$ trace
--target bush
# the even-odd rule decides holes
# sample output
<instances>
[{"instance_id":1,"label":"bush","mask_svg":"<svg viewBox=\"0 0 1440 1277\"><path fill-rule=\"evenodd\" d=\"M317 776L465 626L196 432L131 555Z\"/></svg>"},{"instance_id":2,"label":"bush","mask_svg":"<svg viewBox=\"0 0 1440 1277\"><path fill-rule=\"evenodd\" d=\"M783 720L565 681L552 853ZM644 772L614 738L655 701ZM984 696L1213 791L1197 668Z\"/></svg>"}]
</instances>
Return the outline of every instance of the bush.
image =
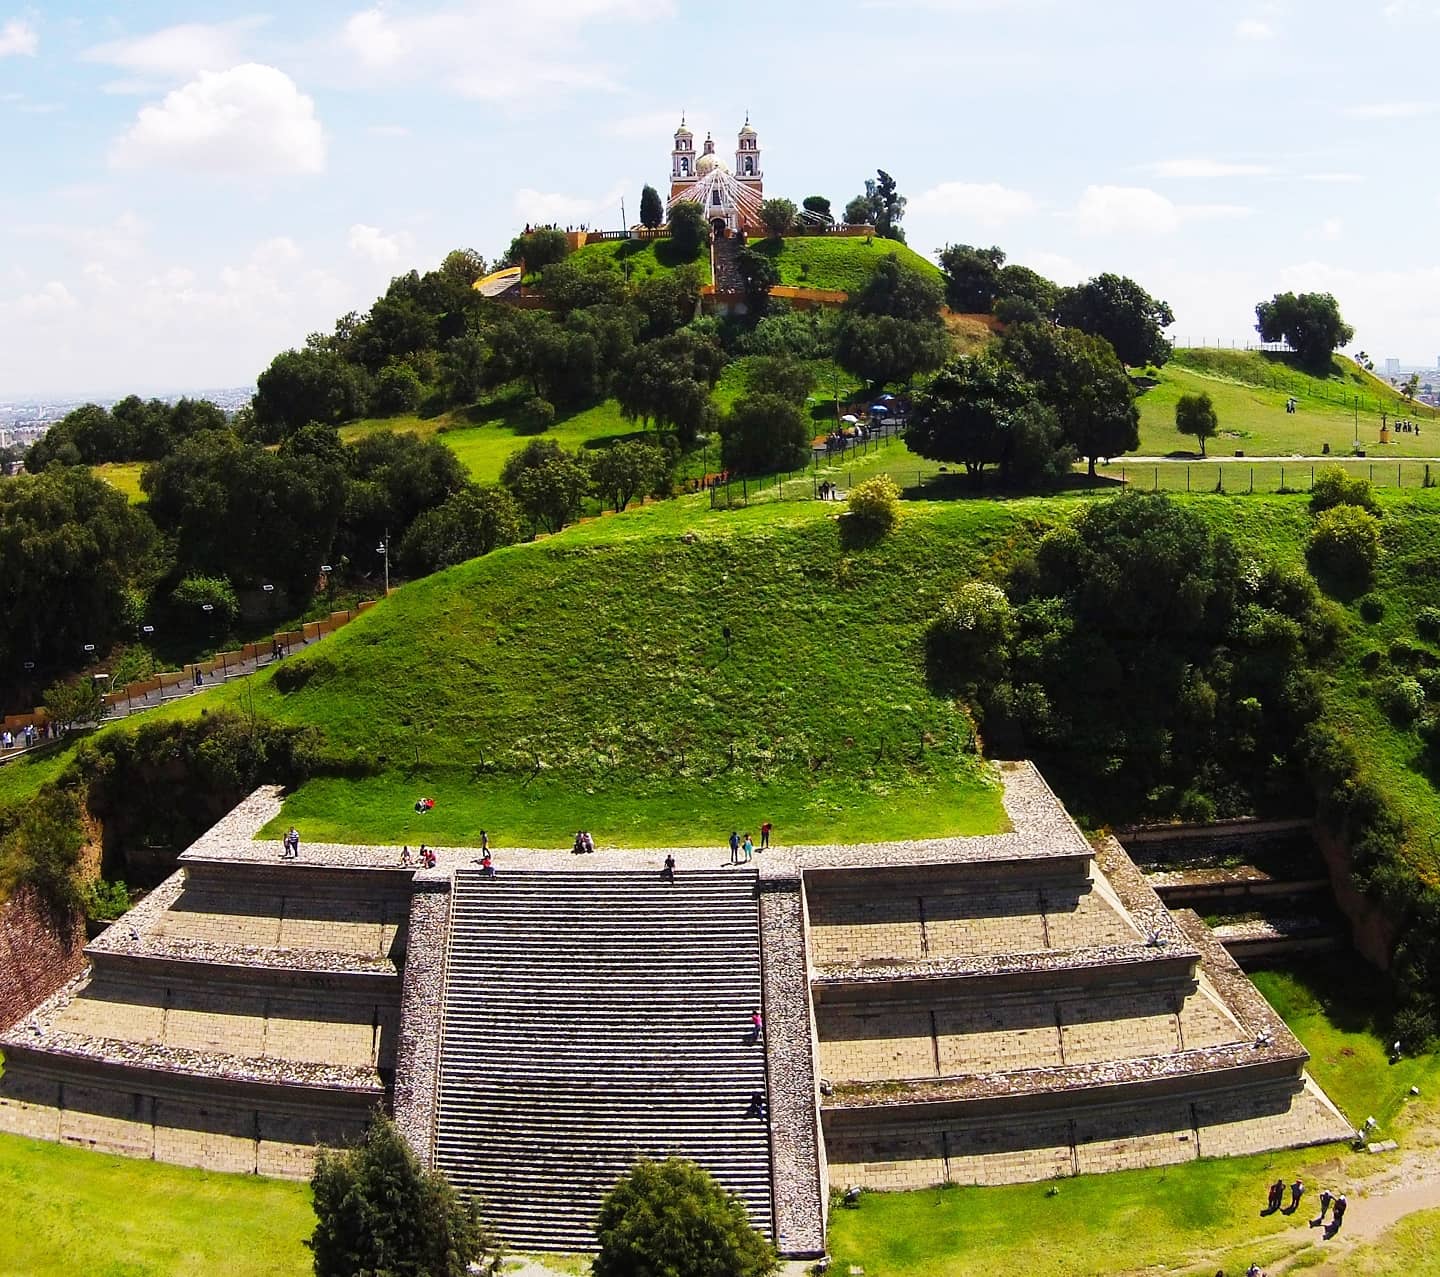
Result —
<instances>
[{"instance_id":1,"label":"bush","mask_svg":"<svg viewBox=\"0 0 1440 1277\"><path fill-rule=\"evenodd\" d=\"M875 535L882 535L892 530L900 516L900 491L894 480L887 474L881 474L861 482L850 492L847 503L849 516L866 530Z\"/></svg>"},{"instance_id":2,"label":"bush","mask_svg":"<svg viewBox=\"0 0 1440 1277\"><path fill-rule=\"evenodd\" d=\"M1415 674L1416 680L1424 691L1427 699L1440 699L1440 669L1422 669Z\"/></svg>"},{"instance_id":3,"label":"bush","mask_svg":"<svg viewBox=\"0 0 1440 1277\"><path fill-rule=\"evenodd\" d=\"M1362 477L1352 477L1339 465L1324 467L1316 476L1311 491L1311 510L1317 514L1344 504L1371 511L1375 510L1375 499L1369 480Z\"/></svg>"},{"instance_id":4,"label":"bush","mask_svg":"<svg viewBox=\"0 0 1440 1277\"><path fill-rule=\"evenodd\" d=\"M68 911L80 905L80 895L74 876L84 842L81 806L72 793L47 785L25 806L19 821L0 845L0 896L22 886L29 886L57 910Z\"/></svg>"},{"instance_id":5,"label":"bush","mask_svg":"<svg viewBox=\"0 0 1440 1277\"><path fill-rule=\"evenodd\" d=\"M416 371L407 364L393 364L383 369L377 378L370 398L369 409L373 416L381 417L414 411L420 404L425 390Z\"/></svg>"},{"instance_id":6,"label":"bush","mask_svg":"<svg viewBox=\"0 0 1440 1277\"><path fill-rule=\"evenodd\" d=\"M86 916L90 921L112 922L122 916L130 907L130 891L123 881L109 882L103 879L88 881L81 890L81 901Z\"/></svg>"},{"instance_id":7,"label":"bush","mask_svg":"<svg viewBox=\"0 0 1440 1277\"><path fill-rule=\"evenodd\" d=\"M1379 688L1379 698L1387 714L1397 725L1408 726L1414 722L1424 708L1425 700L1425 690L1417 679L1409 677L1399 677L1384 681Z\"/></svg>"},{"instance_id":8,"label":"bush","mask_svg":"<svg viewBox=\"0 0 1440 1277\"><path fill-rule=\"evenodd\" d=\"M1391 663L1400 667L1411 670L1432 664L1434 658L1423 648L1403 640L1396 640L1389 645L1388 656Z\"/></svg>"},{"instance_id":9,"label":"bush","mask_svg":"<svg viewBox=\"0 0 1440 1277\"><path fill-rule=\"evenodd\" d=\"M1312 566L1348 583L1368 583L1372 578L1380 553L1379 521L1374 515L1356 505L1342 504L1325 510L1319 517L1310 537L1309 550Z\"/></svg>"},{"instance_id":10,"label":"bush","mask_svg":"<svg viewBox=\"0 0 1440 1277\"><path fill-rule=\"evenodd\" d=\"M1392 1028L1395 1039L1399 1041L1404 1051L1412 1055L1428 1052L1433 1049L1438 1027L1433 1009L1423 1005L1411 1005L1400 1008L1393 1017Z\"/></svg>"},{"instance_id":11,"label":"bush","mask_svg":"<svg viewBox=\"0 0 1440 1277\"><path fill-rule=\"evenodd\" d=\"M1374 624L1382 619L1385 611L1385 605L1381 596L1372 592L1361 597L1357 604L1360 615L1368 623Z\"/></svg>"},{"instance_id":12,"label":"bush","mask_svg":"<svg viewBox=\"0 0 1440 1277\"><path fill-rule=\"evenodd\" d=\"M542 429L548 429L554 422L556 415L555 407L550 401L540 396L536 395L528 398L524 404L524 411L526 416L532 424Z\"/></svg>"},{"instance_id":13,"label":"bush","mask_svg":"<svg viewBox=\"0 0 1440 1277\"><path fill-rule=\"evenodd\" d=\"M1440 608L1428 606L1420 609L1416 618L1416 630L1420 637L1428 641L1440 641Z\"/></svg>"},{"instance_id":14,"label":"bush","mask_svg":"<svg viewBox=\"0 0 1440 1277\"><path fill-rule=\"evenodd\" d=\"M228 631L238 618L240 609L235 590L226 577L191 574L182 579L170 594L169 602L179 623L185 627L213 631Z\"/></svg>"},{"instance_id":15,"label":"bush","mask_svg":"<svg viewBox=\"0 0 1440 1277\"><path fill-rule=\"evenodd\" d=\"M1008 645L1016 625L1013 610L1004 590L988 582L973 581L964 584L944 603L930 625L927 637L928 660L932 679L951 686L1001 682L1008 665Z\"/></svg>"}]
</instances>

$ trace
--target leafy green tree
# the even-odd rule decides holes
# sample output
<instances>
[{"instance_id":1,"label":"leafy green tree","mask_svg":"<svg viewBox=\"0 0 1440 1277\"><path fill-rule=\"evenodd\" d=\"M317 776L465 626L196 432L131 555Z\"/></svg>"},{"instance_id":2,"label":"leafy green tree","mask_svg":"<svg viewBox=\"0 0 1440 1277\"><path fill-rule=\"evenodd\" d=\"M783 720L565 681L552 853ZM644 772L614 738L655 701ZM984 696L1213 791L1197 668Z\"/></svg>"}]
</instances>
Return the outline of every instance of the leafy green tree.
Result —
<instances>
[{"instance_id":1,"label":"leafy green tree","mask_svg":"<svg viewBox=\"0 0 1440 1277\"><path fill-rule=\"evenodd\" d=\"M42 703L47 716L62 733L67 733L79 724L99 721L103 708L101 692L94 679L86 674L74 679L58 681L45 690Z\"/></svg>"},{"instance_id":2,"label":"leafy green tree","mask_svg":"<svg viewBox=\"0 0 1440 1277\"><path fill-rule=\"evenodd\" d=\"M968 581L946 599L927 630L927 661L932 677L947 687L963 688L973 696L980 687L1004 680L1009 668L1009 646L1015 626L1014 612L1004 591L992 582Z\"/></svg>"},{"instance_id":3,"label":"leafy green tree","mask_svg":"<svg viewBox=\"0 0 1440 1277\"><path fill-rule=\"evenodd\" d=\"M712 336L695 328L684 328L668 337L637 346L615 372L614 391L624 417L663 430L673 430L687 447L714 418L710 394L724 362L724 351Z\"/></svg>"},{"instance_id":4,"label":"leafy green tree","mask_svg":"<svg viewBox=\"0 0 1440 1277\"><path fill-rule=\"evenodd\" d=\"M963 313L989 313L1000 291L1000 278L1006 255L999 247L982 248L965 244L950 244L939 252L940 265L945 277L945 296L947 304L955 311Z\"/></svg>"},{"instance_id":5,"label":"leafy green tree","mask_svg":"<svg viewBox=\"0 0 1440 1277\"><path fill-rule=\"evenodd\" d=\"M377 1115L356 1147L343 1150L321 1149L311 1180L317 1223L309 1243L317 1277L466 1277L475 1264L483 1275L500 1272L500 1248L481 1221L474 1202L460 1198L441 1173L425 1171L393 1123Z\"/></svg>"},{"instance_id":6,"label":"leafy green tree","mask_svg":"<svg viewBox=\"0 0 1440 1277\"><path fill-rule=\"evenodd\" d=\"M877 178L866 181L864 193L851 201L846 207L846 222L853 224L869 224L874 226L879 237L904 243L905 235L900 223L903 219L907 202L906 197L899 194L894 178L884 170L877 170Z\"/></svg>"},{"instance_id":7,"label":"leafy green tree","mask_svg":"<svg viewBox=\"0 0 1440 1277\"><path fill-rule=\"evenodd\" d=\"M541 272L547 267L565 258L569 251L565 232L555 228L535 228L515 237L505 255L505 264L510 266L523 265L528 273Z\"/></svg>"},{"instance_id":8,"label":"leafy green tree","mask_svg":"<svg viewBox=\"0 0 1440 1277\"><path fill-rule=\"evenodd\" d=\"M1212 400L1208 393L1180 395L1175 408L1175 419L1177 431L1182 434L1193 436L1198 440L1202 457L1206 456L1206 441L1218 433L1218 417Z\"/></svg>"},{"instance_id":9,"label":"leafy green tree","mask_svg":"<svg viewBox=\"0 0 1440 1277\"><path fill-rule=\"evenodd\" d=\"M383 368L376 379L370 398L369 408L372 415L382 417L411 412L418 408L424 395L424 388L414 368L404 363L396 363Z\"/></svg>"},{"instance_id":10,"label":"leafy green tree","mask_svg":"<svg viewBox=\"0 0 1440 1277\"><path fill-rule=\"evenodd\" d=\"M951 344L943 328L920 324L886 315L852 313L845 316L838 336L837 355L842 366L862 377L874 388L889 384L908 384L916 374L939 367L951 351Z\"/></svg>"},{"instance_id":11,"label":"leafy green tree","mask_svg":"<svg viewBox=\"0 0 1440 1277\"><path fill-rule=\"evenodd\" d=\"M504 487L467 485L437 506L421 513L410 526L399 546L398 561L406 575L417 577L481 556L520 539L520 512L512 495Z\"/></svg>"},{"instance_id":12,"label":"leafy green tree","mask_svg":"<svg viewBox=\"0 0 1440 1277\"><path fill-rule=\"evenodd\" d=\"M775 238L783 237L793 229L797 214L797 208L793 201L785 198L778 197L764 200L760 209L760 219L770 237Z\"/></svg>"},{"instance_id":13,"label":"leafy green tree","mask_svg":"<svg viewBox=\"0 0 1440 1277\"><path fill-rule=\"evenodd\" d=\"M779 396L797 404L803 404L815 389L816 377L813 365L788 355L762 355L751 360L746 368L745 383L747 391L752 394L763 394Z\"/></svg>"},{"instance_id":14,"label":"leafy green tree","mask_svg":"<svg viewBox=\"0 0 1440 1277\"><path fill-rule=\"evenodd\" d=\"M739 474L754 475L801 469L810 461L812 428L795 400L772 394L754 394L737 401L721 422L721 457L725 468Z\"/></svg>"},{"instance_id":15,"label":"leafy green tree","mask_svg":"<svg viewBox=\"0 0 1440 1277\"><path fill-rule=\"evenodd\" d=\"M368 435L346 449L348 472L344 486L344 511L336 547L355 562L371 562L375 546L387 535L398 545L413 522L426 510L434 509L467 486L468 478L456 455L438 439L423 440L412 434L386 431Z\"/></svg>"},{"instance_id":16,"label":"leafy green tree","mask_svg":"<svg viewBox=\"0 0 1440 1277\"><path fill-rule=\"evenodd\" d=\"M466 332L452 339L441 356L441 385L446 401L452 404L471 404L478 398L485 386L490 349L483 335L478 332Z\"/></svg>"},{"instance_id":17,"label":"leafy green tree","mask_svg":"<svg viewBox=\"0 0 1440 1277\"><path fill-rule=\"evenodd\" d=\"M624 278L607 259L583 255L572 257L547 267L542 277L541 285L546 301L562 315L568 315L576 309L604 305L623 305L628 297Z\"/></svg>"},{"instance_id":18,"label":"leafy green tree","mask_svg":"<svg viewBox=\"0 0 1440 1277\"><path fill-rule=\"evenodd\" d=\"M1041 322L1053 319L1058 303L1060 290L1056 284L1031 269L1017 265L1003 267L999 273L996 296L992 309L1001 321L1008 324Z\"/></svg>"},{"instance_id":19,"label":"leafy green tree","mask_svg":"<svg viewBox=\"0 0 1440 1277\"><path fill-rule=\"evenodd\" d=\"M584 498L592 488L589 467L581 455L568 452L553 440L537 439L507 459L502 470L501 481L512 493L521 511L535 528L555 533L578 516Z\"/></svg>"},{"instance_id":20,"label":"leafy green tree","mask_svg":"<svg viewBox=\"0 0 1440 1277\"><path fill-rule=\"evenodd\" d=\"M394 280L384 296L378 299L355 333L351 345L350 357L374 374L391 362L403 361L419 352L435 347L439 338L439 316L423 293L421 277L413 271Z\"/></svg>"},{"instance_id":21,"label":"leafy green tree","mask_svg":"<svg viewBox=\"0 0 1440 1277\"><path fill-rule=\"evenodd\" d=\"M1419 392L1421 385L1421 380L1418 372L1412 372L1402 385L1401 390L1403 397L1413 404Z\"/></svg>"},{"instance_id":22,"label":"leafy green tree","mask_svg":"<svg viewBox=\"0 0 1440 1277\"><path fill-rule=\"evenodd\" d=\"M1265 342L1287 341L1304 367L1321 371L1328 370L1334 351L1353 340L1355 330L1342 319L1337 300L1330 293L1301 293L1286 292L1277 294L1269 301L1262 301L1256 305L1257 331Z\"/></svg>"},{"instance_id":23,"label":"leafy green tree","mask_svg":"<svg viewBox=\"0 0 1440 1277\"><path fill-rule=\"evenodd\" d=\"M959 357L947 364L915 399L907 440L908 448L927 459L963 464L977 490L988 466L1031 468L1034 441L1024 437L1036 429L1045 432L1047 424L1039 415L1036 388L1010 366L991 356ZM1058 449L1053 423L1049 423L1050 442Z\"/></svg>"},{"instance_id":24,"label":"leafy green tree","mask_svg":"<svg viewBox=\"0 0 1440 1277\"><path fill-rule=\"evenodd\" d=\"M844 220L846 224L853 226L872 225L873 210L871 201L866 195L862 194L851 199L846 205L844 212Z\"/></svg>"},{"instance_id":25,"label":"leafy green tree","mask_svg":"<svg viewBox=\"0 0 1440 1277\"><path fill-rule=\"evenodd\" d=\"M48 784L31 800L23 804L18 824L0 842L0 896L7 896L19 887L30 887L39 893L41 898L62 914L74 911L81 903L77 874L85 838L79 802L71 792ZM83 710L77 718L67 721L83 721Z\"/></svg>"},{"instance_id":26,"label":"leafy green tree","mask_svg":"<svg viewBox=\"0 0 1440 1277\"><path fill-rule=\"evenodd\" d=\"M757 317L762 317L768 308L771 289L780 282L780 272L770 256L746 247L737 254L736 264L743 281L749 313Z\"/></svg>"},{"instance_id":27,"label":"leafy green tree","mask_svg":"<svg viewBox=\"0 0 1440 1277\"><path fill-rule=\"evenodd\" d=\"M649 229L658 229L664 222L664 206L659 194L653 186L646 184L642 190L639 213L641 224Z\"/></svg>"},{"instance_id":28,"label":"leafy green tree","mask_svg":"<svg viewBox=\"0 0 1440 1277\"><path fill-rule=\"evenodd\" d=\"M102 650L121 634L129 617L129 588L144 585L154 572L155 530L147 515L131 507L123 494L85 469L57 467L41 474L28 474L0 481L0 670L12 672L30 660L41 670L73 668L87 643Z\"/></svg>"},{"instance_id":29,"label":"leafy green tree","mask_svg":"<svg viewBox=\"0 0 1440 1277\"><path fill-rule=\"evenodd\" d=\"M222 633L228 632L240 615L238 598L229 580L222 576L209 576L193 573L183 578L170 593L169 603L177 623L188 629L211 630Z\"/></svg>"},{"instance_id":30,"label":"leafy green tree","mask_svg":"<svg viewBox=\"0 0 1440 1277\"><path fill-rule=\"evenodd\" d=\"M679 201L669 209L669 223L670 238L673 249L680 260L686 262L693 261L710 241L710 227L699 204L692 201Z\"/></svg>"},{"instance_id":31,"label":"leafy green tree","mask_svg":"<svg viewBox=\"0 0 1440 1277\"><path fill-rule=\"evenodd\" d=\"M257 379L257 390L253 402L256 425L267 441L274 441L311 422L335 425L360 417L365 399L364 377L361 371L334 352L307 349L280 353Z\"/></svg>"},{"instance_id":32,"label":"leafy green tree","mask_svg":"<svg viewBox=\"0 0 1440 1277\"><path fill-rule=\"evenodd\" d=\"M1007 332L1001 344L1002 356L1038 387L1040 399L1053 410L1075 454L1087 459L1093 479L1097 460L1129 452L1139 445L1138 411L1129 379L1106 339L1076 330L1043 323L1016 325Z\"/></svg>"},{"instance_id":33,"label":"leafy green tree","mask_svg":"<svg viewBox=\"0 0 1440 1277\"><path fill-rule=\"evenodd\" d=\"M897 254L891 252L877 262L862 289L851 300L850 307L861 314L888 316L937 328L942 327L939 312L944 296L942 285L934 276L900 261Z\"/></svg>"},{"instance_id":34,"label":"leafy green tree","mask_svg":"<svg viewBox=\"0 0 1440 1277\"><path fill-rule=\"evenodd\" d=\"M873 536L881 536L893 530L900 517L900 490L889 474L880 474L864 480L851 490L847 498L847 513L864 531Z\"/></svg>"},{"instance_id":35,"label":"leafy green tree","mask_svg":"<svg viewBox=\"0 0 1440 1277\"><path fill-rule=\"evenodd\" d=\"M640 1160L619 1181L602 1202L595 1226L599 1251L593 1262L593 1277L727 1277L767 1277L779 1267L775 1248L751 1226L742 1202L725 1192L707 1172L693 1163L673 1157L663 1162Z\"/></svg>"},{"instance_id":36,"label":"leafy green tree","mask_svg":"<svg viewBox=\"0 0 1440 1277\"><path fill-rule=\"evenodd\" d=\"M827 222L833 222L833 218L831 202L828 198L818 195L812 195L804 198L801 205L805 211L823 219Z\"/></svg>"},{"instance_id":37,"label":"leafy green tree","mask_svg":"<svg viewBox=\"0 0 1440 1277\"><path fill-rule=\"evenodd\" d=\"M698 310L701 286L699 270L693 265L685 265L663 275L658 275L642 281L634 290L633 302L644 318L640 336L646 341L668 336L694 320Z\"/></svg>"},{"instance_id":38,"label":"leafy green tree","mask_svg":"<svg viewBox=\"0 0 1440 1277\"><path fill-rule=\"evenodd\" d=\"M1377 516L1357 505L1341 504L1325 510L1318 516L1309 540L1308 551L1312 563L1318 571L1328 573L1346 586L1362 587L1371 581L1381 553L1380 525Z\"/></svg>"},{"instance_id":39,"label":"leafy green tree","mask_svg":"<svg viewBox=\"0 0 1440 1277\"><path fill-rule=\"evenodd\" d=\"M664 480L669 465L664 449L638 440L625 440L595 453L590 466L594 489L601 499L609 503L618 514L636 497L655 490Z\"/></svg>"},{"instance_id":40,"label":"leafy green tree","mask_svg":"<svg viewBox=\"0 0 1440 1277\"><path fill-rule=\"evenodd\" d=\"M1167 303L1153 299L1136 281L1107 272L1075 287L1061 290L1056 309L1059 323L1106 339L1125 366L1160 365L1169 358L1172 349L1162 330L1174 323L1174 314Z\"/></svg>"},{"instance_id":41,"label":"leafy green tree","mask_svg":"<svg viewBox=\"0 0 1440 1277\"><path fill-rule=\"evenodd\" d=\"M473 249L461 248L450 251L442 261L439 272L443 277L464 289L471 289L476 282L489 272L485 257Z\"/></svg>"},{"instance_id":42,"label":"leafy green tree","mask_svg":"<svg viewBox=\"0 0 1440 1277\"><path fill-rule=\"evenodd\" d=\"M1310 507L1313 513L1318 514L1335 506L1349 505L1376 512L1376 499L1369 479L1362 476L1351 476L1340 465L1331 465L1323 468L1317 473L1312 485Z\"/></svg>"},{"instance_id":43,"label":"leafy green tree","mask_svg":"<svg viewBox=\"0 0 1440 1277\"><path fill-rule=\"evenodd\" d=\"M828 309L807 311L786 311L765 316L748 332L741 335L737 344L741 353L763 355L783 355L805 360L831 359L835 351L841 319L839 311Z\"/></svg>"}]
</instances>

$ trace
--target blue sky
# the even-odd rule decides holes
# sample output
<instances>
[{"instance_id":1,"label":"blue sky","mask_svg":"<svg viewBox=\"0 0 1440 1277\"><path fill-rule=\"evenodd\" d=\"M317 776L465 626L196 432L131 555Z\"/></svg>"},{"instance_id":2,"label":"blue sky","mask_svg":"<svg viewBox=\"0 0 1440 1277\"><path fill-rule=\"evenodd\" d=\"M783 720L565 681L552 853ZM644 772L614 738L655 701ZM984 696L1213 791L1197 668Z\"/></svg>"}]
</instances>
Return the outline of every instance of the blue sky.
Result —
<instances>
[{"instance_id":1,"label":"blue sky","mask_svg":"<svg viewBox=\"0 0 1440 1277\"><path fill-rule=\"evenodd\" d=\"M278 350L370 303L392 273L433 264L458 245L495 257L528 219L619 225L621 195L633 220L642 182L663 186L680 111L727 154L747 108L760 137L768 195L828 194L840 207L881 166L909 197L908 242L926 254L951 241L1001 245L1016 260L1068 283L1109 268L1134 276L1175 308L1177 340L1245 340L1256 300L1284 288L1333 290L1369 354L1428 363L1440 355L1440 181L1429 164L1440 108L1429 65L1440 50L1440 0L1216 0L1200 5L1060 0L827 0L820 4L619 0L255 4L57 3L7 9L0 3L0 395L176 390L248 383Z\"/></svg>"}]
</instances>

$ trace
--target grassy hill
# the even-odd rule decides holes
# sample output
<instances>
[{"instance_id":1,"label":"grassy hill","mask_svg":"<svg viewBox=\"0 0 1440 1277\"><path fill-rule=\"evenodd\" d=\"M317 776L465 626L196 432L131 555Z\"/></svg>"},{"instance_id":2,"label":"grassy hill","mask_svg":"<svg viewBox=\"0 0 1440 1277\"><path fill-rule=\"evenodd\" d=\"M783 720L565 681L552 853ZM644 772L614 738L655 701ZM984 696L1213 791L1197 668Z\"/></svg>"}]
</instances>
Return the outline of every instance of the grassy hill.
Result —
<instances>
[{"instance_id":1,"label":"grassy hill","mask_svg":"<svg viewBox=\"0 0 1440 1277\"><path fill-rule=\"evenodd\" d=\"M584 246L571 255L571 260L599 260L607 262L618 271L628 270L628 276L633 284L649 278L666 276L687 263L673 250L670 239L624 240L605 241ZM713 283L708 250L703 252L691 263L700 270L702 284Z\"/></svg>"},{"instance_id":2,"label":"grassy hill","mask_svg":"<svg viewBox=\"0 0 1440 1277\"><path fill-rule=\"evenodd\" d=\"M939 267L906 245L890 240L835 236L802 236L751 241L749 247L771 258L779 270L780 284L853 293L862 288L877 263L891 253L896 254L902 262L928 274L940 277Z\"/></svg>"},{"instance_id":3,"label":"grassy hill","mask_svg":"<svg viewBox=\"0 0 1440 1277\"><path fill-rule=\"evenodd\" d=\"M1179 435L1174 426L1175 403L1182 394L1208 393L1215 403L1222 433L1208 445L1211 453L1231 456L1238 448L1250 455L1319 455L1328 442L1332 454L1349 454L1356 437L1371 457L1440 456L1440 423L1433 410L1406 402L1393 388L1344 357L1334 357L1331 374L1323 378L1299 369L1286 357L1265 352L1182 348L1159 371L1158 381L1141 395L1141 455L1187 454L1196 450L1193 438ZM1382 409L1392 421L1400 416L1420 423L1420 435L1392 433L1387 444L1378 443ZM1285 413L1285 401L1293 395L1298 401L1295 414Z\"/></svg>"}]
</instances>

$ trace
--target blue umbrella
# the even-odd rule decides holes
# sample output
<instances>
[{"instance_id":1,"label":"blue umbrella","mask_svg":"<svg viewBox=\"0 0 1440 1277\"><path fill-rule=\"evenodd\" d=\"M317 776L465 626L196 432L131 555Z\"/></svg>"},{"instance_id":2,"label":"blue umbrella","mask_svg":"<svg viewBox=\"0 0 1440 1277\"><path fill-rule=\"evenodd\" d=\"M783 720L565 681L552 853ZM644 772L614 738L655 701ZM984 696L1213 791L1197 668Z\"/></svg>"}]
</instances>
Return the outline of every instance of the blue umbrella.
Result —
<instances>
[{"instance_id":1,"label":"blue umbrella","mask_svg":"<svg viewBox=\"0 0 1440 1277\"><path fill-rule=\"evenodd\" d=\"M877 403L870 406L869 410L872 415L886 415L890 410L887 404L881 403Z\"/></svg>"}]
</instances>

